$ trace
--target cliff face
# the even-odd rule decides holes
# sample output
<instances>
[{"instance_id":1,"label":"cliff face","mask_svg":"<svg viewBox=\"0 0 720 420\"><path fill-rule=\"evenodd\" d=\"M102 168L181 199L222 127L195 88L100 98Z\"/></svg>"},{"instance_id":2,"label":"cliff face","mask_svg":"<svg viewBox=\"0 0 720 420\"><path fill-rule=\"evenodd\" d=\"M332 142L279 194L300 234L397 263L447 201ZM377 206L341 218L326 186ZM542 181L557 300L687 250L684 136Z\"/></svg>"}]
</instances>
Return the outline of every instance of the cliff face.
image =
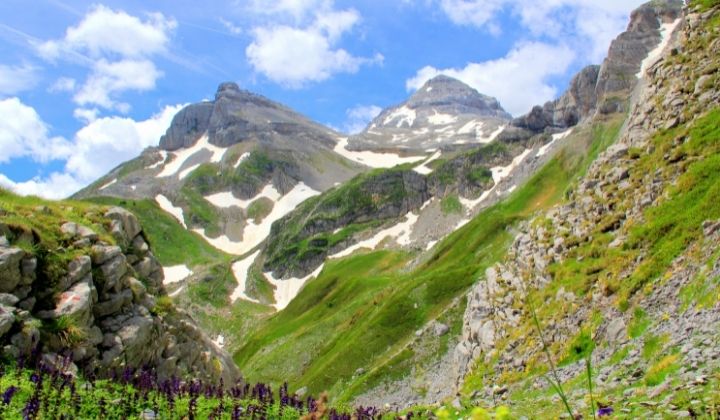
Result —
<instances>
[{"instance_id":1,"label":"cliff face","mask_svg":"<svg viewBox=\"0 0 720 420\"><path fill-rule=\"evenodd\" d=\"M542 333L555 360L565 362L558 375L563 382L577 376L585 367L579 360L591 354L600 393L611 395L619 389L618 406L637 395L674 400L676 392L700 392L705 376L716 370L720 325L720 303L716 297L720 268L717 251L720 240L720 205L717 196L717 137L720 133L720 90L717 83L720 42L716 24L720 9L716 4L707 10L690 10L680 23L659 61L648 69L635 98L628 121L616 144L600 155L565 203L522 227L504 261L488 269L469 294L462 339L455 351L459 377L487 372L484 383L497 384L496 390L486 387L476 395L488 399L522 383L517 378L534 378L526 373L543 371L539 366L547 363L532 317L535 311L543 327ZM682 384L673 390L668 379L655 375L662 370L676 372ZM645 8L632 17L638 26L654 26L656 21L644 19ZM538 390L548 384L538 376L529 382ZM670 406L667 416L683 415ZM689 292L697 288L706 294Z\"/></svg>"},{"instance_id":2,"label":"cliff face","mask_svg":"<svg viewBox=\"0 0 720 420\"><path fill-rule=\"evenodd\" d=\"M0 191L3 199L0 211L0 345L3 356L17 358L39 354L52 360L60 356L67 357L86 373L104 376L127 367L154 367L161 378L190 376L211 380L222 378L230 384L241 376L230 357L199 330L190 316L173 307L163 288L163 273L136 217L127 211L118 207L103 211L100 207L77 203L26 205L21 199Z\"/></svg>"}]
</instances>

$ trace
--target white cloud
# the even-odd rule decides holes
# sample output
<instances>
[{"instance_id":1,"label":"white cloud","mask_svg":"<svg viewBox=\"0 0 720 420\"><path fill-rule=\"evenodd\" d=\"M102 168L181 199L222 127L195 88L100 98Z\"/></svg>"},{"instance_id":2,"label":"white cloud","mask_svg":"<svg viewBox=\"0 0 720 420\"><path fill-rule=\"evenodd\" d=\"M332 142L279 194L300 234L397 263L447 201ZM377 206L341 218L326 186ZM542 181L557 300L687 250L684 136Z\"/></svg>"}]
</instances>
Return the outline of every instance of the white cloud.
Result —
<instances>
[{"instance_id":1,"label":"white cloud","mask_svg":"<svg viewBox=\"0 0 720 420\"><path fill-rule=\"evenodd\" d=\"M144 121L136 121L130 118L118 117L107 117L96 119L78 131L75 136L73 143L73 151L67 161L66 170L82 181L91 181L97 179L119 164L135 157L146 147L158 144L159 139L169 126L174 115L181 109L182 105L167 106L159 113Z\"/></svg>"},{"instance_id":2,"label":"white cloud","mask_svg":"<svg viewBox=\"0 0 720 420\"><path fill-rule=\"evenodd\" d=\"M81 106L94 106L126 112L130 110L130 104L119 102L118 97L126 91L146 91L154 89L157 81L163 74L151 59L156 56L166 54L172 34L178 22L159 13L147 14L144 20L121 11L116 11L104 6L94 6L79 24L68 28L63 38L38 44L37 49L41 56L49 60L68 59L75 57L83 57L83 62L92 69L81 87L77 87L72 79L62 78L50 89L57 91L76 91L73 100Z\"/></svg>"},{"instance_id":3,"label":"white cloud","mask_svg":"<svg viewBox=\"0 0 720 420\"><path fill-rule=\"evenodd\" d=\"M0 100L0 143L0 163L5 163L15 158L29 157L38 162L47 162L54 159L62 159L70 154L70 142L60 137L50 137L48 127L33 108L23 104L17 97Z\"/></svg>"},{"instance_id":4,"label":"white cloud","mask_svg":"<svg viewBox=\"0 0 720 420\"><path fill-rule=\"evenodd\" d=\"M262 15L273 15L282 17L284 15L292 18L297 22L301 22L314 12L321 10L329 10L332 6L332 0L281 0L270 2L263 0L252 0L250 4L250 11L255 14Z\"/></svg>"},{"instance_id":5,"label":"white cloud","mask_svg":"<svg viewBox=\"0 0 720 420\"><path fill-rule=\"evenodd\" d=\"M154 89L156 80L163 75L150 60L125 60L110 62L104 59L100 59L94 64L92 72L85 83L74 96L75 102L82 106L95 105L110 109L116 109L122 112L128 112L127 106L112 99L115 95L129 90L144 91Z\"/></svg>"},{"instance_id":6,"label":"white cloud","mask_svg":"<svg viewBox=\"0 0 720 420\"><path fill-rule=\"evenodd\" d=\"M299 0L284 0L264 11L265 14L278 14L281 21L284 14L290 14L294 19L296 24L280 24L272 21L265 25L256 27L252 31L253 42L246 48L246 56L256 72L260 73L277 83L293 88L299 88L309 82L323 81L338 73L356 73L362 65L382 63L384 57L378 53L373 58L355 56L338 46L340 39L357 25L361 18L358 12L352 9L344 10L334 10L330 1ZM311 18L307 17L312 9L314 13Z\"/></svg>"},{"instance_id":7,"label":"white cloud","mask_svg":"<svg viewBox=\"0 0 720 420\"><path fill-rule=\"evenodd\" d=\"M382 108L375 105L360 105L347 110L346 114L348 118L344 125L344 132L351 134L355 134L361 132L366 127L369 122L382 112Z\"/></svg>"},{"instance_id":8,"label":"white cloud","mask_svg":"<svg viewBox=\"0 0 720 420\"><path fill-rule=\"evenodd\" d=\"M27 181L19 182L15 182L0 172L0 186L1 186L21 195L33 195L43 197L49 199L57 199L66 198L82 188L84 184L71 175L66 173L59 173L55 172L45 178L37 177Z\"/></svg>"},{"instance_id":9,"label":"white cloud","mask_svg":"<svg viewBox=\"0 0 720 420\"><path fill-rule=\"evenodd\" d=\"M219 20L222 25L232 34L235 35L239 35L243 33L243 29L241 27L237 26L233 23L232 22L221 17Z\"/></svg>"},{"instance_id":10,"label":"white cloud","mask_svg":"<svg viewBox=\"0 0 720 420\"><path fill-rule=\"evenodd\" d=\"M606 54L611 40L624 29L627 24L630 12L646 1L644 0L609 0L605 1L589 0L549 0L545 1L527 0L438 0L442 10L453 23L487 29L492 33L499 34L502 26L501 15L506 12L521 18L521 23L533 36L543 36L566 42L573 39L575 49L587 59L596 62L602 60Z\"/></svg>"},{"instance_id":11,"label":"white cloud","mask_svg":"<svg viewBox=\"0 0 720 420\"><path fill-rule=\"evenodd\" d=\"M74 110L73 115L76 119L80 120L86 123L94 122L98 117L100 111L96 108L78 108Z\"/></svg>"},{"instance_id":12,"label":"white cloud","mask_svg":"<svg viewBox=\"0 0 720 420\"><path fill-rule=\"evenodd\" d=\"M0 121L0 148L6 152L0 158L9 160L15 157L28 156L39 162L45 162L51 159L61 159L66 161L63 172L55 172L45 177L38 177L26 182L15 182L0 173L0 184L21 194L31 194L51 198L61 198L69 195L103 175L119 164L137 156L140 151L148 146L157 145L160 137L169 126L174 116L184 105L166 106L162 111L143 121L138 121L123 117L109 117L94 119L76 133L72 141L56 138L48 138L48 130L34 109L23 104L15 98L0 102L0 115L10 115L14 117ZM85 110L91 114L93 110Z\"/></svg>"},{"instance_id":13,"label":"white cloud","mask_svg":"<svg viewBox=\"0 0 720 420\"><path fill-rule=\"evenodd\" d=\"M57 92L73 92L76 88L77 82L75 79L66 77L60 77L49 89L49 91L54 93Z\"/></svg>"},{"instance_id":14,"label":"white cloud","mask_svg":"<svg viewBox=\"0 0 720 420\"><path fill-rule=\"evenodd\" d=\"M514 115L520 115L530 110L532 106L543 103L554 98L558 90L547 80L552 76L565 74L575 57L574 53L569 47L536 42L520 44L509 52L505 57L480 63L470 63L462 68L439 69L429 66L423 68L412 78L407 81L406 85L409 90L419 89L426 81L441 73L459 79L482 93L496 97L507 111Z\"/></svg>"},{"instance_id":15,"label":"white cloud","mask_svg":"<svg viewBox=\"0 0 720 420\"><path fill-rule=\"evenodd\" d=\"M37 82L36 68L29 65L15 66L11 66L0 64L0 96L11 95L17 94L19 92L32 88Z\"/></svg>"},{"instance_id":16,"label":"white cloud","mask_svg":"<svg viewBox=\"0 0 720 420\"><path fill-rule=\"evenodd\" d=\"M116 11L101 5L93 8L77 26L68 28L64 37L59 40L50 40L39 45L38 49L41 55L49 59L58 59L62 53L68 51L86 54L94 58L98 58L114 54L121 57L144 57L164 52L169 44L171 31L176 28L177 24L175 20L166 18L160 13L147 14L147 19L143 21L122 11Z\"/></svg>"}]
</instances>

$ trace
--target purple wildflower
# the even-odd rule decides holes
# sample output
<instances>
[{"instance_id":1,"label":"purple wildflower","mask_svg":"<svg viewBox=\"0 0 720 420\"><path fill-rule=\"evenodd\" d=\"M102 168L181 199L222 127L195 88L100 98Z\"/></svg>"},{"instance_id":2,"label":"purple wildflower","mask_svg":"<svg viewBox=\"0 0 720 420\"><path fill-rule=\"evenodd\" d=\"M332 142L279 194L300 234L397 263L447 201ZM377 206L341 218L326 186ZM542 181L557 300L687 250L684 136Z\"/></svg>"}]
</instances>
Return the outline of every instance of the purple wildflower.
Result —
<instances>
[{"instance_id":1,"label":"purple wildflower","mask_svg":"<svg viewBox=\"0 0 720 420\"><path fill-rule=\"evenodd\" d=\"M2 400L5 406L9 405L12 399L12 398L17 391L19 389L16 387L11 385L2 395Z\"/></svg>"},{"instance_id":2,"label":"purple wildflower","mask_svg":"<svg viewBox=\"0 0 720 420\"><path fill-rule=\"evenodd\" d=\"M598 417L606 416L610 416L614 411L612 407L608 406L609 407L602 407L597 410L597 413Z\"/></svg>"}]
</instances>

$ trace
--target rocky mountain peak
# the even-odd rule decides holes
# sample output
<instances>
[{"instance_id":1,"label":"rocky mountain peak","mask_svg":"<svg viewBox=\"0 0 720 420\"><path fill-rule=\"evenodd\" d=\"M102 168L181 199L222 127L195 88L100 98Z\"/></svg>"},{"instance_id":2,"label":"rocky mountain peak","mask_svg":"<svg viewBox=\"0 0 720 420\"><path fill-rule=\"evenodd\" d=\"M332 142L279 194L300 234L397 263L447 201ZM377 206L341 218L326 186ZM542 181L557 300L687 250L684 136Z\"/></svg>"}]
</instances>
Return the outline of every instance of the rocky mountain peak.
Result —
<instances>
[{"instance_id":1,"label":"rocky mountain peak","mask_svg":"<svg viewBox=\"0 0 720 420\"><path fill-rule=\"evenodd\" d=\"M409 108L438 107L447 108L448 113L470 113L485 116L491 116L501 118L512 118L503 108L497 99L480 93L468 85L457 79L444 75L438 75L428 81L410 97L406 104Z\"/></svg>"},{"instance_id":2,"label":"rocky mountain peak","mask_svg":"<svg viewBox=\"0 0 720 420\"><path fill-rule=\"evenodd\" d=\"M224 96L232 96L236 94L240 93L240 89L236 82L224 82L219 85L215 96L216 100L217 100Z\"/></svg>"}]
</instances>

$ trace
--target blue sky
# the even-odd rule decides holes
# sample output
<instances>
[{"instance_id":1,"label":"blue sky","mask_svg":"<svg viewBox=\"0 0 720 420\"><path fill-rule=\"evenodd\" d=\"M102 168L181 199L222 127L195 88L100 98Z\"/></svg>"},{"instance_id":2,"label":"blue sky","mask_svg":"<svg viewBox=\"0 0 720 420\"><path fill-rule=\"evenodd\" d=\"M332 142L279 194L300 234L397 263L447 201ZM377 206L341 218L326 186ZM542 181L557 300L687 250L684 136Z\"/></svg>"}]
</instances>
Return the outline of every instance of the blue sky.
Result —
<instances>
[{"instance_id":1,"label":"blue sky","mask_svg":"<svg viewBox=\"0 0 720 420\"><path fill-rule=\"evenodd\" d=\"M587 64L600 63L611 40L626 27L631 10L643 2L636 0L544 0L424 0L368 1L296 0L262 1L112 0L108 1L4 0L0 5L0 184L21 193L56 198L67 196L158 141L173 116L184 104L212 98L218 83L228 80L285 104L319 122L350 133L361 129L380 109L401 102L428 79L441 72L459 78L482 92L497 97L507 110L517 116L561 93L574 73Z\"/></svg>"}]
</instances>

